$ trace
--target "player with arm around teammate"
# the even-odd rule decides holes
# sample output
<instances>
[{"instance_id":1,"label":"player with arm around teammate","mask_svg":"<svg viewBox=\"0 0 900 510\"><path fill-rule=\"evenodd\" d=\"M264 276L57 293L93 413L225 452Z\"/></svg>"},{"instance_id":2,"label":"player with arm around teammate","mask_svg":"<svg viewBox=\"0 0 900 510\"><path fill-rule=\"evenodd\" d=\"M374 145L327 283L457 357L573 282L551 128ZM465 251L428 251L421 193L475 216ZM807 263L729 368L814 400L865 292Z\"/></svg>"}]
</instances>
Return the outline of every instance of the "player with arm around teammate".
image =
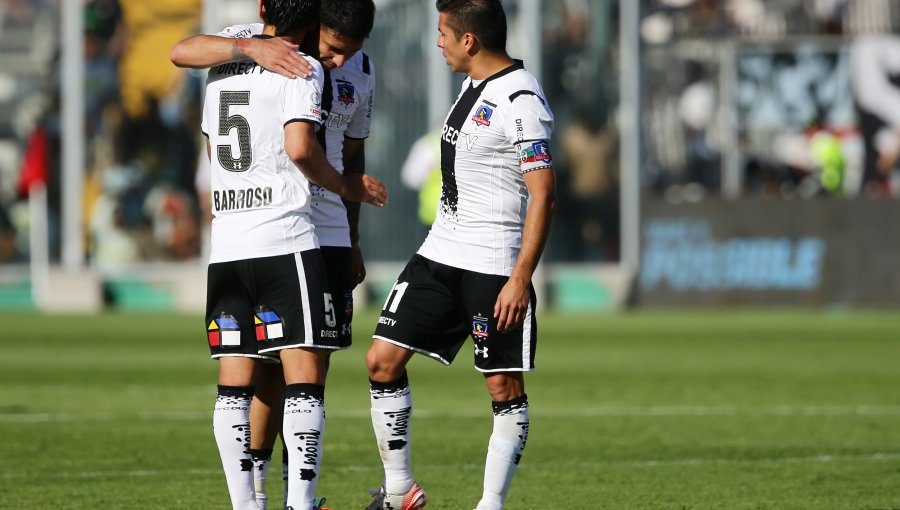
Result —
<instances>
[{"instance_id":1,"label":"player with arm around teammate","mask_svg":"<svg viewBox=\"0 0 900 510\"><path fill-rule=\"evenodd\" d=\"M283 433L293 468L288 481L288 509L305 510L319 508L314 499L324 430L324 382L330 352L341 348L322 256L310 221L310 180L346 199L381 205L386 199L383 187L375 178L340 175L328 162L315 134L321 123L322 66L308 58L313 71L311 80L289 80L248 59L213 68L208 79L202 129L208 135L212 170L213 219L206 320L211 354L220 362L219 393L214 414L214 429L234 508L256 509L249 450L249 409L257 360L280 358L287 387L284 393ZM297 45L317 21L319 1L260 0L260 12L265 23L260 37L279 37Z\"/></svg>"},{"instance_id":2,"label":"player with arm around teammate","mask_svg":"<svg viewBox=\"0 0 900 510\"><path fill-rule=\"evenodd\" d=\"M410 462L410 425L413 406L406 366L413 353L420 353L449 365L469 335L474 339L474 366L483 374L493 402L494 425L487 452L483 492L477 510L501 510L526 443L530 425L523 373L533 370L536 341L535 295L530 281L547 239L555 207L555 183L548 143L554 119L538 81L506 53L506 19L500 0L438 0L439 22L438 45L452 70L468 75L443 126L441 136L442 194L435 223L417 254L412 257L387 297L366 359L370 377L373 426L385 473L384 483L367 510L417 510L426 504L425 494L413 478Z\"/></svg>"},{"instance_id":3,"label":"player with arm around teammate","mask_svg":"<svg viewBox=\"0 0 900 510\"><path fill-rule=\"evenodd\" d=\"M320 27L317 38L319 59L324 69L322 104L323 127L317 135L329 161L338 171L348 175L365 172L365 142L370 129L375 87L374 63L360 50L374 23L375 6L372 0L325 0L321 2ZM325 262L335 320L338 325L338 339L341 346L350 347L353 304L352 289L366 278L358 234L359 203L344 201L335 193L310 182L312 219ZM260 64L267 68L285 70L286 64L294 62L294 47L279 40L251 38L262 31L262 23L228 27L217 35L197 35L178 43L171 52L173 62L183 67L198 67L220 65L232 60L235 54L244 54L238 48L253 48ZM251 455L253 459L258 505L264 510L268 503L264 487L275 441L280 425L281 390L284 384L278 367L264 366L258 370L257 387L251 407ZM287 77L294 77L291 72L282 72Z\"/></svg>"}]
</instances>

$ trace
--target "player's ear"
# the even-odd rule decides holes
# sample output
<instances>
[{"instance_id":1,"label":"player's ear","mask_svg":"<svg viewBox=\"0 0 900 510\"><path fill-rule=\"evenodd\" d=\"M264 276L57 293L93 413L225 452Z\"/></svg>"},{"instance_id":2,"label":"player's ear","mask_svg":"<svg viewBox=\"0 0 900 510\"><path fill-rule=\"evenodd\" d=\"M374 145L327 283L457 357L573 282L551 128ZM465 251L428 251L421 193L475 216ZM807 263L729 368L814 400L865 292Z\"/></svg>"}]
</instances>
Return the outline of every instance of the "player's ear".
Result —
<instances>
[{"instance_id":1,"label":"player's ear","mask_svg":"<svg viewBox=\"0 0 900 510\"><path fill-rule=\"evenodd\" d=\"M265 12L265 8L263 4L263 0L258 0L258 4L259 16L262 19L264 19Z\"/></svg>"},{"instance_id":2,"label":"player's ear","mask_svg":"<svg viewBox=\"0 0 900 510\"><path fill-rule=\"evenodd\" d=\"M468 53L474 53L478 45L478 41L474 34L467 32L462 35L462 42Z\"/></svg>"}]
</instances>

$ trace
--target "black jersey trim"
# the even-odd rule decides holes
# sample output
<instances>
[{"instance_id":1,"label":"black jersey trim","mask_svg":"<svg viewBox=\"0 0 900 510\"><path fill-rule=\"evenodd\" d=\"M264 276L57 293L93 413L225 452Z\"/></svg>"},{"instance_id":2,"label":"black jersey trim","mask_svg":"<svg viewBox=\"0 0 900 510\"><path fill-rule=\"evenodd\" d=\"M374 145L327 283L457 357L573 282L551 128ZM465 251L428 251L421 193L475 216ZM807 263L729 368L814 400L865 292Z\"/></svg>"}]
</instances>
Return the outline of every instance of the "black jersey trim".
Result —
<instances>
[{"instance_id":1,"label":"black jersey trim","mask_svg":"<svg viewBox=\"0 0 900 510\"><path fill-rule=\"evenodd\" d=\"M524 69L524 64L522 60L514 59L513 64L501 70L485 79L482 83L482 85L487 82L502 77L515 71Z\"/></svg>"},{"instance_id":2,"label":"black jersey trim","mask_svg":"<svg viewBox=\"0 0 900 510\"><path fill-rule=\"evenodd\" d=\"M251 37L251 38L266 39L271 39L275 37L269 34L257 34L252 36Z\"/></svg>"},{"instance_id":3,"label":"black jersey trim","mask_svg":"<svg viewBox=\"0 0 900 510\"><path fill-rule=\"evenodd\" d=\"M509 101L512 102L517 98L523 95L532 95L538 98L538 99L542 104L546 104L543 98L542 98L536 93L530 90L519 90L509 96Z\"/></svg>"},{"instance_id":4,"label":"black jersey trim","mask_svg":"<svg viewBox=\"0 0 900 510\"><path fill-rule=\"evenodd\" d=\"M209 138L209 137L208 133L202 130L201 129L201 133L207 138Z\"/></svg>"},{"instance_id":5,"label":"black jersey trim","mask_svg":"<svg viewBox=\"0 0 900 510\"><path fill-rule=\"evenodd\" d=\"M365 74L370 75L371 73L371 69L370 58L364 53L363 52L362 59L363 59L362 66L362 70Z\"/></svg>"},{"instance_id":6,"label":"black jersey trim","mask_svg":"<svg viewBox=\"0 0 900 510\"><path fill-rule=\"evenodd\" d=\"M313 119L299 118L294 118L289 120L284 123L284 126L288 126L286 125L297 122L304 122L312 124L317 126L321 126L321 122L312 120Z\"/></svg>"},{"instance_id":7,"label":"black jersey trim","mask_svg":"<svg viewBox=\"0 0 900 510\"><path fill-rule=\"evenodd\" d=\"M333 106L333 85L331 75L329 69L324 69L323 91L321 98L322 122L323 126L324 126ZM317 139L325 154L327 154L327 146L326 129L321 129L317 134Z\"/></svg>"},{"instance_id":8,"label":"black jersey trim","mask_svg":"<svg viewBox=\"0 0 900 510\"><path fill-rule=\"evenodd\" d=\"M344 137L345 139L354 140L366 140L369 138L368 136L364 137L353 137L345 135Z\"/></svg>"}]
</instances>

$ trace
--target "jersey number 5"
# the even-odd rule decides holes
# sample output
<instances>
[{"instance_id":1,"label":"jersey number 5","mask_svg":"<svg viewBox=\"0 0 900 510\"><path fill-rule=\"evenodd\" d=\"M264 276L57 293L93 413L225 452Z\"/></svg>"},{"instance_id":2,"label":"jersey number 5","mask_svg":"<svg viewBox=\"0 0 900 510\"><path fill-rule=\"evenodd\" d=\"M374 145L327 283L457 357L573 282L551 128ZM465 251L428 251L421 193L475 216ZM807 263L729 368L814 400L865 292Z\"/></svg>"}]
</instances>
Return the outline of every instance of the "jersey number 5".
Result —
<instances>
[{"instance_id":1,"label":"jersey number 5","mask_svg":"<svg viewBox=\"0 0 900 510\"><path fill-rule=\"evenodd\" d=\"M234 172L243 172L249 170L252 159L251 134L249 123L245 117L237 114L230 116L230 106L235 105L249 105L250 91L221 91L219 103L219 126L218 135L223 136L228 136L232 129L236 129L239 153L238 157L234 159L231 145L217 145L217 155L220 165L226 170Z\"/></svg>"}]
</instances>

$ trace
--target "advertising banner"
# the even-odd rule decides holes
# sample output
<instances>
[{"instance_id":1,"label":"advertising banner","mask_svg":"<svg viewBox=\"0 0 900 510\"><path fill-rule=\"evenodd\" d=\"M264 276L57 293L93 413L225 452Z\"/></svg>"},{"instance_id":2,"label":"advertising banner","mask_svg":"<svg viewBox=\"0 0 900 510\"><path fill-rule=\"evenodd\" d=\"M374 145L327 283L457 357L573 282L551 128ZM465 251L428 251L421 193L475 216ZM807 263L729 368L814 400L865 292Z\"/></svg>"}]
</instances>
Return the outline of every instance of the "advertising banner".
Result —
<instances>
[{"instance_id":1,"label":"advertising banner","mask_svg":"<svg viewBox=\"0 0 900 510\"><path fill-rule=\"evenodd\" d=\"M636 287L637 303L641 306L728 306L735 305L900 306L900 200L828 200L761 201L757 199L744 201L711 200L689 204L673 204L649 201L643 206L641 268Z\"/></svg>"}]
</instances>

